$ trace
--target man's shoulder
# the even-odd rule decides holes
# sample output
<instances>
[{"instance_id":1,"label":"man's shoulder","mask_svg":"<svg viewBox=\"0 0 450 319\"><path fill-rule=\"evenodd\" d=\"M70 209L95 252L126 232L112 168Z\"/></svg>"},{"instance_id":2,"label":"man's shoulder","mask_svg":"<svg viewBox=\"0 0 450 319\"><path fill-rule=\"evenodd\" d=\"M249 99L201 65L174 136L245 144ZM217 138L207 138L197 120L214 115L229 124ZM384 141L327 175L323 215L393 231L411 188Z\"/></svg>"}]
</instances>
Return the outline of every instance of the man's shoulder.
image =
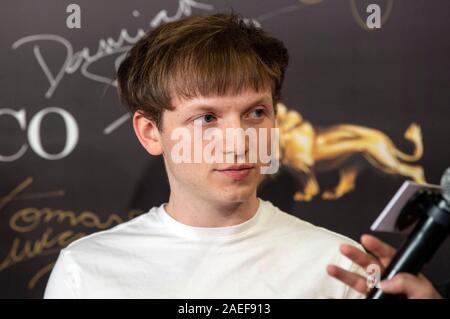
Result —
<instances>
[{"instance_id":1,"label":"man's shoulder","mask_svg":"<svg viewBox=\"0 0 450 319\"><path fill-rule=\"evenodd\" d=\"M342 244L347 244L356 246L360 248L362 247L354 240L348 237L328 229L313 224L298 217L292 213L288 213L280 209L269 202L277 212L277 217L275 221L278 231L289 235L293 240L297 239L303 242L306 237L310 243L331 246L338 246Z\"/></svg>"},{"instance_id":2,"label":"man's shoulder","mask_svg":"<svg viewBox=\"0 0 450 319\"><path fill-rule=\"evenodd\" d=\"M149 211L120 224L108 229L99 231L92 233L72 242L66 247L63 250L70 253L99 251L100 252L105 249L118 248L126 246L131 241L135 238L139 237L139 235L144 235L155 221L155 212L157 207L152 207Z\"/></svg>"}]
</instances>

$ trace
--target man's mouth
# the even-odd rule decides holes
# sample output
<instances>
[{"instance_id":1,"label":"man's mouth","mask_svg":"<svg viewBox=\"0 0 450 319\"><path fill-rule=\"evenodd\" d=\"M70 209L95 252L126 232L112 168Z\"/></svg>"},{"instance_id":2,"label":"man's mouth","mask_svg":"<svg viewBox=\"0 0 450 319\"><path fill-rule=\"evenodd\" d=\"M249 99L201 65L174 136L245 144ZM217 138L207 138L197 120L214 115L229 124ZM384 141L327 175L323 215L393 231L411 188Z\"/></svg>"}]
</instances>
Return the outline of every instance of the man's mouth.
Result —
<instances>
[{"instance_id":1,"label":"man's mouth","mask_svg":"<svg viewBox=\"0 0 450 319\"><path fill-rule=\"evenodd\" d=\"M236 165L232 165L224 168L218 169L216 169L216 171L222 174L235 180L241 180L249 176L251 172L255 167L254 165L243 164L240 164Z\"/></svg>"}]
</instances>

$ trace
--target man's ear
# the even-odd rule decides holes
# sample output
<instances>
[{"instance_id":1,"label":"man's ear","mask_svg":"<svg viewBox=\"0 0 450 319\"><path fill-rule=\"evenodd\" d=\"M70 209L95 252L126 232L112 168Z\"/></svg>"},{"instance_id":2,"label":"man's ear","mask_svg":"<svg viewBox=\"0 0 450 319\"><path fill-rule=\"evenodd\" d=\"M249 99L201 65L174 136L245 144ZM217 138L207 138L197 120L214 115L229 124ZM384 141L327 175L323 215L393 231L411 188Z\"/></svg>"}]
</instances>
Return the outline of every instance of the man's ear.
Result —
<instances>
[{"instance_id":1,"label":"man's ear","mask_svg":"<svg viewBox=\"0 0 450 319\"><path fill-rule=\"evenodd\" d=\"M157 127L155 122L145 117L143 114L138 111L136 111L133 116L133 127L136 134L140 142L145 149L152 155L161 155L163 152L161 142L161 138L160 133Z\"/></svg>"}]
</instances>

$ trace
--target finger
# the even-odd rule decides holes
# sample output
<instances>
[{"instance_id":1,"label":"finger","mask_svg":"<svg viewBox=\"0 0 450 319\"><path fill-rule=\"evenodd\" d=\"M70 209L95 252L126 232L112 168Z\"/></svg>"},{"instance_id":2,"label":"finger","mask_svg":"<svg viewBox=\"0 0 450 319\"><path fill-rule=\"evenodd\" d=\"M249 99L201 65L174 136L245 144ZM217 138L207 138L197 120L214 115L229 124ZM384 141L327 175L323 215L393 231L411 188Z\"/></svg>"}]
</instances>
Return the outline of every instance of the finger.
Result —
<instances>
[{"instance_id":1,"label":"finger","mask_svg":"<svg viewBox=\"0 0 450 319\"><path fill-rule=\"evenodd\" d=\"M364 247L371 253L378 258L383 266L387 267L396 253L396 249L388 244L371 235L365 234L361 238L361 242Z\"/></svg>"},{"instance_id":2,"label":"finger","mask_svg":"<svg viewBox=\"0 0 450 319\"><path fill-rule=\"evenodd\" d=\"M389 280L386 280L380 283L380 287L384 292L394 294L402 294L406 295L408 299L429 298L439 298L439 295L432 285L423 275L415 276L411 274L405 273L399 273Z\"/></svg>"},{"instance_id":3,"label":"finger","mask_svg":"<svg viewBox=\"0 0 450 319\"><path fill-rule=\"evenodd\" d=\"M380 261L379 261L374 257L362 251L354 246L345 244L340 245L340 252L345 256L360 266L365 269L370 265L373 264L380 265Z\"/></svg>"},{"instance_id":4,"label":"finger","mask_svg":"<svg viewBox=\"0 0 450 319\"><path fill-rule=\"evenodd\" d=\"M367 283L365 278L360 275L354 273L343 269L337 266L333 265L329 265L327 268L327 273L331 276L335 278L354 289L359 292L365 295L367 292Z\"/></svg>"}]
</instances>

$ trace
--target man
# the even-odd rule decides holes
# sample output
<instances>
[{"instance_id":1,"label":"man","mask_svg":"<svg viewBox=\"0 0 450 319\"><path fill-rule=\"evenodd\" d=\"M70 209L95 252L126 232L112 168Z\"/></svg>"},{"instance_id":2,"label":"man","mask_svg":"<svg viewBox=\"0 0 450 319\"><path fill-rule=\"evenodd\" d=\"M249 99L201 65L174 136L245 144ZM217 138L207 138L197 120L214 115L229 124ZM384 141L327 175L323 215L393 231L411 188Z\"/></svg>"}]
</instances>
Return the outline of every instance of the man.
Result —
<instances>
[{"instance_id":1,"label":"man","mask_svg":"<svg viewBox=\"0 0 450 319\"><path fill-rule=\"evenodd\" d=\"M96 233L74 242L62 250L50 277L45 294L45 298L345 298L362 297L359 293L327 275L326 264L334 263L351 272L361 271L358 266L336 252L342 243L361 247L348 238L310 224L280 210L269 202L257 197L257 187L263 176L263 160L249 161L253 148L245 137L244 146L227 142L235 136L225 138L225 148L222 143L213 144L214 154L231 156L232 162L180 161L177 155L192 155L196 145L209 146L208 138L194 134L196 129L213 128L217 134L227 130L252 129L259 132L275 128L276 103L280 100L280 93L288 60L288 53L283 43L234 14L217 14L212 16L192 17L160 26L147 34L133 46L118 69L119 93L122 101L133 114L133 127L140 142L149 154L163 157L170 187L170 196L167 203L151 208L149 212L109 230ZM191 138L179 154L179 141L172 137L179 132ZM258 137L257 146L272 145L273 138L262 139Z\"/></svg>"},{"instance_id":2,"label":"man","mask_svg":"<svg viewBox=\"0 0 450 319\"><path fill-rule=\"evenodd\" d=\"M394 294L400 294L404 295L409 299L442 299L441 295L429 280L421 274L416 276L408 273L399 273L392 278L381 282L380 287L385 293ZM376 264L382 269L388 266L395 255L396 249L373 236L364 234L361 238L361 244L374 255L365 253L355 247L345 244L339 248L342 254L365 269L370 265ZM334 265L329 265L327 269L328 273L332 276L353 288L363 294L367 293L368 289L366 277L359 274L350 272ZM448 294L448 287L442 287L445 294Z\"/></svg>"}]
</instances>

